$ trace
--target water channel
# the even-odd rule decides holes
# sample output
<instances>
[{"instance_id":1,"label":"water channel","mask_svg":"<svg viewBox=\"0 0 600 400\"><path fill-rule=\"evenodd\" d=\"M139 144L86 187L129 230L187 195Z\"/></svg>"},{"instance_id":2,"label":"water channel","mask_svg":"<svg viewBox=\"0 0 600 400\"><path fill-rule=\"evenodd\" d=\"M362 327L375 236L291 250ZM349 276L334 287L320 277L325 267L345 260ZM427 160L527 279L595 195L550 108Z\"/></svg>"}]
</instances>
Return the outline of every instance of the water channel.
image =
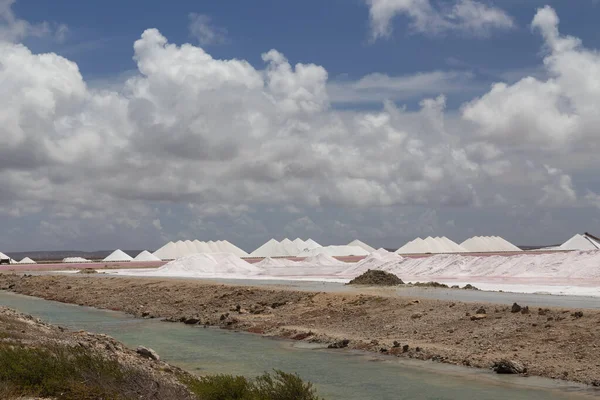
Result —
<instances>
[{"instance_id":1,"label":"water channel","mask_svg":"<svg viewBox=\"0 0 600 400\"><path fill-rule=\"evenodd\" d=\"M51 323L74 329L107 334L131 347L145 345L157 351L164 360L193 372L203 374L225 373L253 376L275 368L290 372L297 372L301 377L314 383L322 396L328 399L352 400L377 399L383 400L422 399L437 400L470 399L488 400L501 398L539 400L591 398L600 393L578 385L561 383L544 379L493 375L487 371L448 366L434 363L402 360L358 352L329 350L315 347L299 342L266 339L256 335L161 322L157 320L136 319L122 313L59 303L0 291L0 304L33 315Z\"/></svg>"}]
</instances>

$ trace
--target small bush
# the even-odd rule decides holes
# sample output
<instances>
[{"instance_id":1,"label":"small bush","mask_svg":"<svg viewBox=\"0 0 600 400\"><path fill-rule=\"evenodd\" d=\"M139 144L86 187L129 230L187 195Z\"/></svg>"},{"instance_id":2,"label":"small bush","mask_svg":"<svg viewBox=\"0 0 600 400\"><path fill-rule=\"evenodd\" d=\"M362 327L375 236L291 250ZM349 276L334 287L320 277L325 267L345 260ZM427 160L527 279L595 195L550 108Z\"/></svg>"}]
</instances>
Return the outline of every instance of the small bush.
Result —
<instances>
[{"instance_id":1,"label":"small bush","mask_svg":"<svg viewBox=\"0 0 600 400\"><path fill-rule=\"evenodd\" d=\"M273 375L266 373L253 380L238 376L226 375L220 375L197 378L186 377L180 379L199 399L206 400L320 400L311 383L306 383L297 375L275 370Z\"/></svg>"}]
</instances>

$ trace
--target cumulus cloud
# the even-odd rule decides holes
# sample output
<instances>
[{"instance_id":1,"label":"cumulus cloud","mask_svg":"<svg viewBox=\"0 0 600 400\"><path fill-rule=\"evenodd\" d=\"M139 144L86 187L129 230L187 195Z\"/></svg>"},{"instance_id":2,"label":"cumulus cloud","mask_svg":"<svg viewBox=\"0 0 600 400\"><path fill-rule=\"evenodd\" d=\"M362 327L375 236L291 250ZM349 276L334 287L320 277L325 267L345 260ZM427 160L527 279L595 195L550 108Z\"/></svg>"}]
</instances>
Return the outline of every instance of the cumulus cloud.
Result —
<instances>
[{"instance_id":1,"label":"cumulus cloud","mask_svg":"<svg viewBox=\"0 0 600 400\"><path fill-rule=\"evenodd\" d=\"M181 236L202 232L209 236L244 238L269 234L256 210L274 208L287 215L279 228L294 237L293 230L341 236L361 231L380 238L397 231L399 224L382 217L377 227L335 216L318 219L305 210L350 210L351 215L368 209L373 215L405 205L434 210L443 207L468 209L494 204L534 204L538 207L565 207L580 202L572 170L555 157L567 144L575 155L592 153L598 144L594 131L599 117L593 106L600 99L595 81L600 63L596 52L585 49L576 39L560 36L551 8L540 11L533 25L547 39L545 65L552 77L545 81L527 78L512 85L497 84L486 94L466 104L459 115L446 110L446 96L434 94L412 111L387 100L378 111L335 110L326 68L308 63L293 64L277 49L262 54L263 65L254 66L242 59L216 59L199 46L171 44L157 29L146 29L132 47L137 72L120 84L88 86L75 63L54 53L34 54L24 45L0 40L0 92L10 94L0 97L0 217L13 218L45 214L43 232L63 229L63 239L89 238L96 223L104 226L97 234L106 237L140 231L164 235L173 231L171 219L181 218L187 225L175 232ZM428 76L405 80L373 74L352 84L355 91L391 86L398 91L410 91L438 78ZM440 225L436 211L420 215L421 232ZM540 158L539 144L543 144L548 160ZM165 205L178 211L164 211Z\"/></svg>"},{"instance_id":2,"label":"cumulus cloud","mask_svg":"<svg viewBox=\"0 0 600 400\"><path fill-rule=\"evenodd\" d=\"M0 0L0 40L15 42L23 39L27 37L53 37L59 41L64 40L68 32L68 27L63 24L52 24L45 21L38 24L32 24L27 21L17 18L13 12L12 7L16 0Z\"/></svg>"},{"instance_id":3,"label":"cumulus cloud","mask_svg":"<svg viewBox=\"0 0 600 400\"><path fill-rule=\"evenodd\" d=\"M455 0L451 6L432 0L366 0L369 7L371 30L371 38L375 40L381 38L389 37L393 31L392 24L393 19L398 16L405 16L410 19L412 27L416 32L433 35L455 31L477 36L485 36L495 29L512 29L515 25L513 19L507 13L500 9L474 0Z\"/></svg>"},{"instance_id":4,"label":"cumulus cloud","mask_svg":"<svg viewBox=\"0 0 600 400\"><path fill-rule=\"evenodd\" d=\"M190 13L189 16L189 29L190 35L196 39L200 45L205 46L223 44L227 42L227 30L214 24L210 16L204 14Z\"/></svg>"}]
</instances>

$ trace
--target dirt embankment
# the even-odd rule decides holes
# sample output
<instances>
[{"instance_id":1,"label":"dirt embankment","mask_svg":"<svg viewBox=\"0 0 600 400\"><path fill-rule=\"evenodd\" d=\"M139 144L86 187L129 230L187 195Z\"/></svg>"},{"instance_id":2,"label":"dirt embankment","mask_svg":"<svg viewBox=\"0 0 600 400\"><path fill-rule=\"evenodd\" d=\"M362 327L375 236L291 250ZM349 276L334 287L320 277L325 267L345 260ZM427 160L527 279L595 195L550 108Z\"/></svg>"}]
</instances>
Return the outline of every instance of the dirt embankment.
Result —
<instances>
[{"instance_id":1,"label":"dirt embankment","mask_svg":"<svg viewBox=\"0 0 600 400\"><path fill-rule=\"evenodd\" d=\"M177 377L190 376L186 372L160 361L158 355L150 350L139 347L139 353L129 349L109 336L82 331L72 332L7 308L0 307L0 399L21 399L34 397L75 399L84 398L121 398L125 399L142 398L191 400L195 398Z\"/></svg>"},{"instance_id":2,"label":"dirt embankment","mask_svg":"<svg viewBox=\"0 0 600 400\"><path fill-rule=\"evenodd\" d=\"M52 300L121 311L143 318L160 318L192 324L204 324L268 335L330 344L333 348L344 347L385 353L397 356L484 368L490 368L501 359L513 360L524 365L528 374L600 385L600 364L597 353L600 347L600 310L530 309L523 303L520 310L511 304L479 304L380 296L289 291L252 287L211 284L188 280L162 280L155 278L102 278L91 276L50 276L24 277L13 275L0 275L0 288Z\"/></svg>"}]
</instances>

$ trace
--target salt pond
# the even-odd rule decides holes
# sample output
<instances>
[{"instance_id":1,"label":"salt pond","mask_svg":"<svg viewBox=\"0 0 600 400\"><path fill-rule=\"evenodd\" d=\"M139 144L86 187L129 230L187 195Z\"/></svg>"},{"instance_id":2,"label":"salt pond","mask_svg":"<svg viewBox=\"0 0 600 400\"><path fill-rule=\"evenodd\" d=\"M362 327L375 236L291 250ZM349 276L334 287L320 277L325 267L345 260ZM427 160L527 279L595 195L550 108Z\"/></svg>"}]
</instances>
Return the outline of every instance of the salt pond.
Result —
<instances>
[{"instance_id":1,"label":"salt pond","mask_svg":"<svg viewBox=\"0 0 600 400\"><path fill-rule=\"evenodd\" d=\"M575 385L570 385L543 379L493 375L486 371L447 366L428 362L412 362L362 353L309 348L303 343L278 340L269 340L253 335L132 318L122 313L63 304L0 291L0 304L34 315L52 323L75 329L81 329L110 335L132 347L142 344L154 348L164 360L194 372L205 373L228 373L252 376L275 368L298 373L305 379L315 383L321 395L328 399L442 399L446 400L455 399L476 398L481 400L502 398L519 399L565 399L590 398L598 392Z\"/></svg>"}]
</instances>

